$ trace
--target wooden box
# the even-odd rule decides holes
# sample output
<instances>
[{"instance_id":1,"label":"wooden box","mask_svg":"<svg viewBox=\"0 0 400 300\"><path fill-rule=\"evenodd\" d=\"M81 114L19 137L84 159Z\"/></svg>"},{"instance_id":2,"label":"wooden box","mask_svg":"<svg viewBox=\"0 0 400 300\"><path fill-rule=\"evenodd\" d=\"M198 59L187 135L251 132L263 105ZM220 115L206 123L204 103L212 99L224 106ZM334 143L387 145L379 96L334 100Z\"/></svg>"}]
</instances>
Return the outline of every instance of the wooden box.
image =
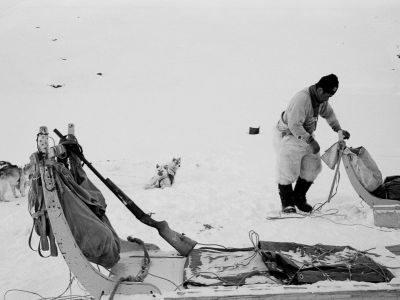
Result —
<instances>
[{"instance_id":1,"label":"wooden box","mask_svg":"<svg viewBox=\"0 0 400 300\"><path fill-rule=\"evenodd\" d=\"M399 205L373 205L374 222L375 226L391 228L400 228L400 202Z\"/></svg>"}]
</instances>

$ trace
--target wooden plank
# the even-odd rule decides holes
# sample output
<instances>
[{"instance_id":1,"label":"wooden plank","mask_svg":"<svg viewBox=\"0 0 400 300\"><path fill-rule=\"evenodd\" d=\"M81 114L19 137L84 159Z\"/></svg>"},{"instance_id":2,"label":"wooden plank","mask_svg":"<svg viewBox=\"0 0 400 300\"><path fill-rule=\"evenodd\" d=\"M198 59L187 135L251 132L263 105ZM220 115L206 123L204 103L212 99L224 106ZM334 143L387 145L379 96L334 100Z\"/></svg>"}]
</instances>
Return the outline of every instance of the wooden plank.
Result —
<instances>
[{"instance_id":1,"label":"wooden plank","mask_svg":"<svg viewBox=\"0 0 400 300\"><path fill-rule=\"evenodd\" d=\"M149 251L150 261L149 274L144 279L143 283L156 286L162 293L170 291L172 292L176 290L179 284L183 283L183 272L186 258L175 253L170 253L162 251ZM119 278L137 274L141 269L143 258L143 251L141 252L127 252L122 255L120 260L111 270L112 278L118 279Z\"/></svg>"},{"instance_id":2,"label":"wooden plank","mask_svg":"<svg viewBox=\"0 0 400 300\"><path fill-rule=\"evenodd\" d=\"M192 300L266 300L264 299L273 300L307 300L311 299L326 300L349 299L354 300L374 300L378 299L393 300L400 300L400 291L395 289L389 290L369 290L337 291L333 292L329 291L325 292L321 291L310 291L306 292L298 291L288 291L285 293L264 293L242 294L239 292L220 294L218 292L210 293L205 296L197 295L194 293L182 293L180 295L169 297L165 297L164 300L175 300L179 299Z\"/></svg>"}]
</instances>

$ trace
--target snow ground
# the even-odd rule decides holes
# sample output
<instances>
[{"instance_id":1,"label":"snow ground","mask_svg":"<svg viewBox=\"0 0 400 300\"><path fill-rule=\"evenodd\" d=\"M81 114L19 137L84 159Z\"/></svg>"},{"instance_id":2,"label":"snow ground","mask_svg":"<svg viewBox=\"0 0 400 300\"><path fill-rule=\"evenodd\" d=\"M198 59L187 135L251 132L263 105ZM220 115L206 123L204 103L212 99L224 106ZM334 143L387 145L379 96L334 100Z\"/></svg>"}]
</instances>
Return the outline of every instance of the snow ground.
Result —
<instances>
[{"instance_id":1,"label":"snow ground","mask_svg":"<svg viewBox=\"0 0 400 300\"><path fill-rule=\"evenodd\" d=\"M342 167L338 193L326 209L338 209L337 215L315 218L268 221L265 216L276 213L281 209L274 178L274 155L271 130L292 95L299 90L316 82L324 74L335 73L339 76L340 88L331 103L343 127L351 132L350 146L366 146L385 176L399 174L400 156L396 133L400 91L400 4L397 0L305 1L184 0L48 1L16 1L0 0L0 105L3 123L0 134L3 138L0 159L23 165L36 149L35 140L40 125L65 132L67 123L75 123L77 136L86 156L105 177L109 177L146 211L155 213L154 218L168 220L171 227L202 243L215 243L235 247L249 247L248 231L255 230L262 240L289 241L310 244L320 243L352 246L360 250L369 250L382 256L374 259L390 267L400 267L400 261L383 247L399 243L400 231L374 227L372 212L354 192ZM1 250L0 294L11 289L27 290L46 296L56 296L66 288L69 280L68 268L61 257L43 259L28 248L28 239L32 223L25 198L14 199L8 192L10 202L0 203L0 236L3 240ZM172 250L154 231L139 224L97 180L93 178L108 200L108 216L121 237L133 234L166 250ZM174 156L182 156L182 165L173 188L161 190L143 190L143 185L154 173L156 163L168 162ZM334 172L326 167L308 194L312 205L326 201ZM321 119L316 136L323 150L336 141L336 136ZM37 299L35 295L19 292L8 292L6 299ZM249 126L261 126L261 134L253 137L247 134ZM400 270L392 269L397 277L392 281L399 284ZM83 293L78 284L73 284L74 293ZM63 85L55 89L49 85Z\"/></svg>"}]
</instances>

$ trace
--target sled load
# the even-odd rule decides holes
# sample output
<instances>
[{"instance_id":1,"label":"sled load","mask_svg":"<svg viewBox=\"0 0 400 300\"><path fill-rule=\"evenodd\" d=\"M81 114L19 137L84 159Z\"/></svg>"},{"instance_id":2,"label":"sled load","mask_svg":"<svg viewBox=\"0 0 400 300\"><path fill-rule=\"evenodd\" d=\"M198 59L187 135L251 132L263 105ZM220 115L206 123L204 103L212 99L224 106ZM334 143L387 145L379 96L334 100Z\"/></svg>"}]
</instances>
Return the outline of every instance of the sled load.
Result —
<instances>
[{"instance_id":1,"label":"sled load","mask_svg":"<svg viewBox=\"0 0 400 300\"><path fill-rule=\"evenodd\" d=\"M400 228L400 176L391 176L387 177L383 180L382 174L378 166L368 151L363 146L355 148L346 146L346 144L339 134L339 141L330 147L321 157L326 164L333 170L336 165L337 171L342 160L351 184L356 192L360 197L364 201L373 209L374 215L374 225L379 226L393 228Z\"/></svg>"},{"instance_id":2,"label":"sled load","mask_svg":"<svg viewBox=\"0 0 400 300\"><path fill-rule=\"evenodd\" d=\"M47 250L53 257L61 253L71 271L90 294L97 299L105 295L112 299L118 295L153 295L160 294L166 299L263 299L271 297L302 299L347 295L352 295L352 299L398 298L399 289L389 283L394 276L387 268L376 262L366 253L347 246L313 245L260 241L255 231L250 234L251 248L224 248L198 247L197 242L170 229L166 221L156 221L143 211L109 179L105 179L86 159L74 134L74 127L70 123L66 137L56 131L61 138L58 145L49 148L47 127L41 127L37 139L38 152L33 153L31 157L32 182L29 194L29 204L34 223L34 230L40 237L39 252L42 256ZM106 201L99 189L90 181L83 168L82 162L103 182L138 220L148 226L154 227L162 237L178 251L163 251L145 244L139 239L130 238L126 241L121 240L106 215ZM349 286L336 291L318 290L318 287L304 285L326 280L349 280L367 283L383 283L378 290L371 285L367 290Z\"/></svg>"}]
</instances>

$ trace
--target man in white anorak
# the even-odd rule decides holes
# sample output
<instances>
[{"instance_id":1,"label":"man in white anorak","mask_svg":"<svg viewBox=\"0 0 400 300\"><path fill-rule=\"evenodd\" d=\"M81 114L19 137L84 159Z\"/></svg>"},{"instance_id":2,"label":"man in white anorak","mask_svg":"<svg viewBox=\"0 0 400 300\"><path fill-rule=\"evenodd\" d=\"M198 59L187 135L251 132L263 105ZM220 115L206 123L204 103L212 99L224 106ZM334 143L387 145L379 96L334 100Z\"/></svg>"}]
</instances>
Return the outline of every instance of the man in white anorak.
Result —
<instances>
[{"instance_id":1,"label":"man in white anorak","mask_svg":"<svg viewBox=\"0 0 400 300\"><path fill-rule=\"evenodd\" d=\"M309 213L313 210L312 206L307 203L306 194L310 187L321 171L322 167L320 155L320 147L314 136L319 116L323 117L334 131L337 132L341 130L343 135L346 139L350 137L350 133L342 129L334 112L328 101L337 91L339 84L337 76L332 74L322 77L317 83L298 92L291 100L286 109L281 115L281 117L276 127L278 139L278 176L277 180L282 206L283 213L296 213L296 206L300 211ZM295 183L294 190L292 184Z\"/></svg>"}]
</instances>

